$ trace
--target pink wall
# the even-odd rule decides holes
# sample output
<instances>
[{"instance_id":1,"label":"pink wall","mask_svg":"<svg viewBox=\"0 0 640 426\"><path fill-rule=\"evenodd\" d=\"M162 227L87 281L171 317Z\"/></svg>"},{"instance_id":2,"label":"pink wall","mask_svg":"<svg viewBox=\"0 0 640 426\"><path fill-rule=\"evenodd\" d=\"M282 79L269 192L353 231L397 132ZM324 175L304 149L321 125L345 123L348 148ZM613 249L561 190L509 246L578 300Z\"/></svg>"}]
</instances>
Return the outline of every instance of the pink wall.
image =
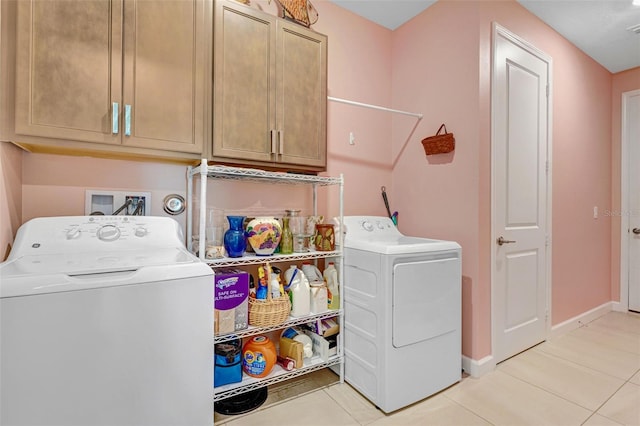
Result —
<instances>
[{"instance_id":1,"label":"pink wall","mask_svg":"<svg viewBox=\"0 0 640 426\"><path fill-rule=\"evenodd\" d=\"M393 76L394 108L424 113L424 117L399 160L393 172L393 193L396 197L399 214L399 229L407 234L458 241L461 245L463 254L463 352L469 356L488 351L474 348L476 336L488 336L482 329L486 326L486 312L482 315L477 309L487 310L487 303L479 303L483 295L476 290L487 286L481 286L478 255L480 192L479 100L478 79L479 72L477 14L476 7L465 2L442 3L438 2L393 33L394 71ZM448 131L453 132L456 139L456 148L453 153L427 158L420 140L437 132L440 123L446 123ZM396 151L400 149L411 129L403 120L394 117L394 147Z\"/></svg>"},{"instance_id":2,"label":"pink wall","mask_svg":"<svg viewBox=\"0 0 640 426\"><path fill-rule=\"evenodd\" d=\"M346 215L360 215L365 214L386 215L380 189L381 185L391 189L392 183L389 159L392 151L392 115L384 112L328 101L328 175L344 174L345 183L344 206ZM392 104L391 87L392 55L391 31L358 16L327 1L313 1L321 17L313 27L317 31L325 34L329 37L328 70L328 96L337 98L388 107ZM335 198L327 201L331 211L336 212ZM354 133L355 145L349 145L349 132Z\"/></svg>"},{"instance_id":3,"label":"pink wall","mask_svg":"<svg viewBox=\"0 0 640 426\"><path fill-rule=\"evenodd\" d=\"M490 59L491 25L494 20L554 57L553 140L553 285L552 320L555 324L611 300L611 228L607 218L592 219L592 207L598 205L601 212L611 207L612 199L611 115L612 75L512 0L498 1L440 1L394 32L365 20L324 0L313 1L321 17L312 28L329 36L329 96L425 114L412 136L415 118L328 102L328 175L345 175L345 214L386 214L379 187L386 185L392 209L400 211L400 230L406 233L459 241L463 247L463 353L476 361L491 353L490 232ZM17 195L7 202L9 208L22 209L21 220L36 216L60 214L82 214L85 187L132 187L159 192L185 192L184 167L160 164L29 154L22 156L22 199ZM456 150L450 155L427 159L419 140L435 132L442 121L456 136ZM223 193L217 202L241 208L255 204L255 193L247 189ZM320 212L328 216L337 215L337 202L332 194L322 196L328 207ZM275 2L260 0L251 3L275 14ZM354 133L356 145L348 145L350 131ZM0 188L16 188L5 180ZM622 85L623 76L612 80Z\"/></svg>"},{"instance_id":4,"label":"pink wall","mask_svg":"<svg viewBox=\"0 0 640 426\"><path fill-rule=\"evenodd\" d=\"M400 194L401 230L419 235L458 240L463 248L463 353L476 360L491 354L491 310L490 255L492 247L490 231L490 72L492 23L497 22L553 57L553 215L552 324L556 324L611 300L609 243L612 230L608 219L592 219L593 206L598 206L601 212L610 207L611 159L610 143L611 125L610 103L611 89L611 74L514 1L456 1L442 0L394 32L394 62L393 89L395 106L422 111L426 115L402 160L393 171L394 191ZM420 141L424 137L434 133L442 121L456 136L456 151L438 161L425 158ZM401 144L405 135L400 128L394 126L394 144Z\"/></svg>"},{"instance_id":5,"label":"pink wall","mask_svg":"<svg viewBox=\"0 0 640 426\"><path fill-rule=\"evenodd\" d=\"M640 67L618 73L613 75L613 82L611 102L612 120L612 146L611 152L612 162L611 185L611 205L613 210L620 210L621 202L621 129L622 119L621 115L622 97L622 93L640 89ZM609 218L612 222L611 243L611 290L612 300L620 301L620 245L621 241L620 228L620 216L613 215Z\"/></svg>"}]
</instances>

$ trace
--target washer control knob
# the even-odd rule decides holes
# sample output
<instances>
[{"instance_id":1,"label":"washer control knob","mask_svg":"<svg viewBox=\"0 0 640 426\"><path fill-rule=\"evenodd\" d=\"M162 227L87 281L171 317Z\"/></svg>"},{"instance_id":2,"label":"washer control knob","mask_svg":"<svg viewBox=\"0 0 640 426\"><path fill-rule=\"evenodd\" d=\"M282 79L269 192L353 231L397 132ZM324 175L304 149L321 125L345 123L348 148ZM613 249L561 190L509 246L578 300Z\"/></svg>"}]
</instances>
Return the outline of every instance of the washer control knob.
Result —
<instances>
[{"instance_id":1,"label":"washer control knob","mask_svg":"<svg viewBox=\"0 0 640 426\"><path fill-rule=\"evenodd\" d=\"M377 222L377 225L378 229L382 229L381 230L385 228L383 223L381 222Z\"/></svg>"},{"instance_id":2,"label":"washer control knob","mask_svg":"<svg viewBox=\"0 0 640 426\"><path fill-rule=\"evenodd\" d=\"M106 241L113 241L117 240L120 236L120 230L114 225L104 225L97 230L97 236L99 240Z\"/></svg>"},{"instance_id":3,"label":"washer control knob","mask_svg":"<svg viewBox=\"0 0 640 426\"><path fill-rule=\"evenodd\" d=\"M80 233L80 228L76 226L74 226L66 232L66 238L69 240L79 238L81 234Z\"/></svg>"},{"instance_id":4,"label":"washer control knob","mask_svg":"<svg viewBox=\"0 0 640 426\"><path fill-rule=\"evenodd\" d=\"M142 237L146 236L148 232L146 228L142 227L139 227L135 229L134 233L136 237Z\"/></svg>"},{"instance_id":5,"label":"washer control knob","mask_svg":"<svg viewBox=\"0 0 640 426\"><path fill-rule=\"evenodd\" d=\"M364 221L362 224L363 229L369 232L372 232L374 228L374 227L372 223L368 221Z\"/></svg>"}]
</instances>

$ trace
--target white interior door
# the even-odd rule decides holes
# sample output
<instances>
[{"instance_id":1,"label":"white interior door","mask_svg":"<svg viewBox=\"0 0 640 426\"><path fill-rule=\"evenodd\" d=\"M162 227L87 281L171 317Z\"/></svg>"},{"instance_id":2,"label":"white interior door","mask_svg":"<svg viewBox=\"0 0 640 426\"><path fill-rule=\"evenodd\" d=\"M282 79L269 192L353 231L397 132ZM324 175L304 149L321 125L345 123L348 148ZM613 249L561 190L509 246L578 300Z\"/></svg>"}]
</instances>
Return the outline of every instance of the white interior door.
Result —
<instances>
[{"instance_id":1,"label":"white interior door","mask_svg":"<svg viewBox=\"0 0 640 426\"><path fill-rule=\"evenodd\" d=\"M623 107L623 141L628 150L628 158L622 158L626 162L628 173L628 210L621 213L628 218L627 237L627 253L629 310L640 312L640 260L640 212L640 168L636 166L640 163L640 119L640 89L629 93L625 93Z\"/></svg>"},{"instance_id":2,"label":"white interior door","mask_svg":"<svg viewBox=\"0 0 640 426\"><path fill-rule=\"evenodd\" d=\"M547 287L550 276L547 268L550 261L547 242L550 227L548 175L549 123L549 82L551 58L496 24L494 31L492 84L492 227L493 245L492 300L493 354L496 364L546 339L548 308Z\"/></svg>"}]
</instances>

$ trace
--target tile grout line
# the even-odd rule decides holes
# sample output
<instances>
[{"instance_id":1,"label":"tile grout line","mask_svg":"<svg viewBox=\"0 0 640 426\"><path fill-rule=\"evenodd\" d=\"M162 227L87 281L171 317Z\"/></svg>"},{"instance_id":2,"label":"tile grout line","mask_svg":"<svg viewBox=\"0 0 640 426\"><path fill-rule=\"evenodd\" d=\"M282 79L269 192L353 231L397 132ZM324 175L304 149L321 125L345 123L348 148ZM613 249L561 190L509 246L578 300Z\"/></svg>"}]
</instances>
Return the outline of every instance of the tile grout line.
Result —
<instances>
[{"instance_id":1,"label":"tile grout line","mask_svg":"<svg viewBox=\"0 0 640 426\"><path fill-rule=\"evenodd\" d=\"M358 419L354 418L348 410L340 404L340 402L335 399L329 392L327 392L328 387L326 387L321 390L328 396L328 398L331 400L341 409L357 424L361 426L366 426L367 423L361 423Z\"/></svg>"},{"instance_id":2,"label":"tile grout line","mask_svg":"<svg viewBox=\"0 0 640 426\"><path fill-rule=\"evenodd\" d=\"M582 424L584 424L589 418L593 417L593 415L597 414L615 422L618 423L617 421L597 412L609 401L616 395L616 393L620 391L626 384L630 382L631 381L627 380L614 392L599 406L598 407Z\"/></svg>"},{"instance_id":3,"label":"tile grout line","mask_svg":"<svg viewBox=\"0 0 640 426\"><path fill-rule=\"evenodd\" d=\"M609 373L596 369L591 366L583 364L572 359L567 358L541 349L539 349L539 352L545 355L566 361L568 362L601 374L615 378L621 380L627 380L627 379L613 375ZM615 348L609 348L611 349L625 354L629 352L619 350ZM581 339L578 337L572 336L576 339ZM640 354L632 354L636 355L640 357Z\"/></svg>"},{"instance_id":4,"label":"tile grout line","mask_svg":"<svg viewBox=\"0 0 640 426\"><path fill-rule=\"evenodd\" d=\"M545 389L538 385L529 382L521 378L504 371L500 371L503 373L521 382L531 386L540 390L548 394L563 400L588 411L592 411L593 410L580 404L574 401L570 400L547 389Z\"/></svg>"},{"instance_id":5,"label":"tile grout line","mask_svg":"<svg viewBox=\"0 0 640 426\"><path fill-rule=\"evenodd\" d=\"M443 393L443 396L458 406L478 417L480 418L489 424L495 426L495 424L490 421L478 413L477 413L470 408L455 400L451 398L447 395Z\"/></svg>"}]
</instances>

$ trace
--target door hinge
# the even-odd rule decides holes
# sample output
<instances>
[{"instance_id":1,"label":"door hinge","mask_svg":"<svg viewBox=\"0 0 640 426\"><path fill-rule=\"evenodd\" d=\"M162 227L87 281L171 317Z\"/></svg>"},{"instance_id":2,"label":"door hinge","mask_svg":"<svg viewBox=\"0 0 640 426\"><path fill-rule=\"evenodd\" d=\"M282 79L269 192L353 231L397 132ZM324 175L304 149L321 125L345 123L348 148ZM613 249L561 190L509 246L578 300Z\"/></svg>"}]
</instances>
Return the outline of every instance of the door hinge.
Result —
<instances>
[{"instance_id":1,"label":"door hinge","mask_svg":"<svg viewBox=\"0 0 640 426\"><path fill-rule=\"evenodd\" d=\"M549 86L547 83L546 88L546 96L548 99L549 95L549 89L550 91Z\"/></svg>"},{"instance_id":2,"label":"door hinge","mask_svg":"<svg viewBox=\"0 0 640 426\"><path fill-rule=\"evenodd\" d=\"M545 235L545 247L548 247L550 242L549 235Z\"/></svg>"}]
</instances>

